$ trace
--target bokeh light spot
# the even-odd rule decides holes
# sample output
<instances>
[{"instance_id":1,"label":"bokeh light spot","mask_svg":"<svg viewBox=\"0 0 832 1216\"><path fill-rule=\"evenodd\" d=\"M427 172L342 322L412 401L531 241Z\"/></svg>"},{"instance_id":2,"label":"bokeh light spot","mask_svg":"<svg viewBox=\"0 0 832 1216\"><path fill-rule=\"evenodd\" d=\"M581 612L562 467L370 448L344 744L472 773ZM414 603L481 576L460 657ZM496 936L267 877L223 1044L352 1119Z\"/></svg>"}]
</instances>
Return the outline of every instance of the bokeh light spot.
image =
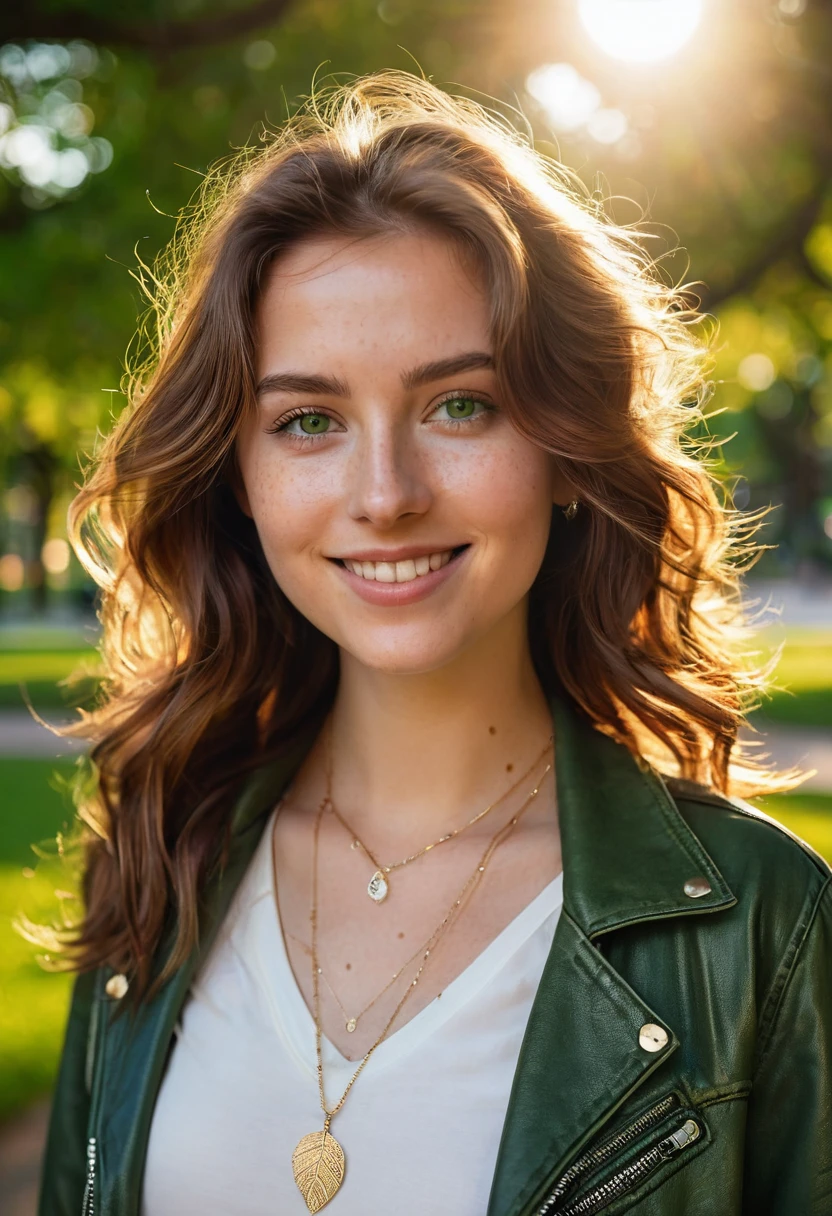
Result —
<instances>
[{"instance_id":1,"label":"bokeh light spot","mask_svg":"<svg viewBox=\"0 0 832 1216\"><path fill-rule=\"evenodd\" d=\"M70 557L70 549L67 541L62 538L51 538L43 545L41 557L44 567L49 574L55 575L63 573L68 569Z\"/></svg>"},{"instance_id":2,"label":"bokeh light spot","mask_svg":"<svg viewBox=\"0 0 832 1216\"><path fill-rule=\"evenodd\" d=\"M762 353L753 353L746 356L740 363L738 369L738 378L743 387L753 392L763 392L771 386L776 376L776 371L772 360L766 355Z\"/></svg>"},{"instance_id":3,"label":"bokeh light spot","mask_svg":"<svg viewBox=\"0 0 832 1216\"><path fill-rule=\"evenodd\" d=\"M596 111L587 122L587 130L591 137L601 144L613 144L618 142L626 133L628 129L628 121L626 115L620 110L612 108L603 108Z\"/></svg>"},{"instance_id":4,"label":"bokeh light spot","mask_svg":"<svg viewBox=\"0 0 832 1216\"><path fill-rule=\"evenodd\" d=\"M527 78L526 87L529 93L541 106L554 127L563 131L573 131L584 125L600 107L601 97L599 90L570 64L566 63L546 64L534 70Z\"/></svg>"},{"instance_id":5,"label":"bokeh light spot","mask_svg":"<svg viewBox=\"0 0 832 1216\"><path fill-rule=\"evenodd\" d=\"M0 557L0 588L8 592L18 591L22 588L24 580L24 564L20 555L8 553Z\"/></svg>"},{"instance_id":6,"label":"bokeh light spot","mask_svg":"<svg viewBox=\"0 0 832 1216\"><path fill-rule=\"evenodd\" d=\"M256 40L246 47L243 57L246 66L255 71L263 71L272 66L276 58L276 50L273 44L267 40Z\"/></svg>"}]
</instances>

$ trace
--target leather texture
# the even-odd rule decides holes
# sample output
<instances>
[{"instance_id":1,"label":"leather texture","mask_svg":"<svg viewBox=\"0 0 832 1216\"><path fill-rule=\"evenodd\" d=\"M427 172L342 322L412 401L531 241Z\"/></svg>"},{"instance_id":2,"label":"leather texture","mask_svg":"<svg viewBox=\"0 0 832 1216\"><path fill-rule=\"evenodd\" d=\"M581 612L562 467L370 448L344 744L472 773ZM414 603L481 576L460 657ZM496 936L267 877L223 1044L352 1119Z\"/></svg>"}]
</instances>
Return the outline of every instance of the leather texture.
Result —
<instances>
[{"instance_id":1,"label":"leather texture","mask_svg":"<svg viewBox=\"0 0 832 1216\"><path fill-rule=\"evenodd\" d=\"M832 1216L832 870L810 847L740 799L728 799L693 783L661 777L592 725L563 692L551 699L564 875L564 904L521 1047L485 1216L611 1216L623 1212L654 1216ZM137 1216L151 1119L178 1017L196 969L211 943L262 834L269 812L313 742L309 733L285 759L256 771L233 808L232 848L221 878L207 891L200 946L154 1000L134 1013L104 992L109 969L78 977L73 994L42 1176L39 1216L83 1216L88 1178L87 1143L96 1144L90 1216Z\"/></svg>"}]
</instances>

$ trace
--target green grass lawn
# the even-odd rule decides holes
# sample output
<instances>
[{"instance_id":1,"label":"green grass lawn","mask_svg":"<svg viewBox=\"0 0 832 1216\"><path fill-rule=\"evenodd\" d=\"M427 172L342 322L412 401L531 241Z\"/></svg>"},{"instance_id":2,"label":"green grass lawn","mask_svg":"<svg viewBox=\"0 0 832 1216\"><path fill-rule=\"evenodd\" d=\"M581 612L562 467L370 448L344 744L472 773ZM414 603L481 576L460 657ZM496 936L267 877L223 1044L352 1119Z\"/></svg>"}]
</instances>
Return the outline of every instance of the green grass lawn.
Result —
<instances>
[{"instance_id":1,"label":"green grass lawn","mask_svg":"<svg viewBox=\"0 0 832 1216\"><path fill-rule=\"evenodd\" d=\"M38 861L30 844L46 841L65 828L71 813L66 796L51 786L54 773L65 778L72 772L73 763L0 758L0 789L2 793L2 816L0 820L0 1120L11 1115L51 1088L59 1056L71 981L69 976L46 972L36 960L37 949L13 931L12 919L22 912L35 921L52 919L59 904L54 892L69 884L56 862ZM783 823L832 862L832 795L792 794L760 799L760 808Z\"/></svg>"},{"instance_id":2,"label":"green grass lawn","mask_svg":"<svg viewBox=\"0 0 832 1216\"><path fill-rule=\"evenodd\" d=\"M768 630L764 636L766 644L774 645L785 638L785 646L776 671L775 682L783 686L789 691L774 691L761 707L760 714L768 720L795 725L832 728L832 630L792 629L776 631Z\"/></svg>"},{"instance_id":3,"label":"green grass lawn","mask_svg":"<svg viewBox=\"0 0 832 1216\"><path fill-rule=\"evenodd\" d=\"M753 804L768 815L778 820L786 827L808 843L832 865L832 793L792 793L753 800Z\"/></svg>"},{"instance_id":4,"label":"green grass lawn","mask_svg":"<svg viewBox=\"0 0 832 1216\"><path fill-rule=\"evenodd\" d=\"M22 912L35 921L49 921L57 905L55 891L60 889L60 869L55 863L39 862L30 844L53 839L71 815L65 796L51 786L52 774L66 777L72 772L72 762L24 760L2 757L0 761L0 787L2 794L0 817L0 1121L51 1088L57 1065L70 988L70 977L47 972L36 960L36 949L12 928L12 919Z\"/></svg>"},{"instance_id":5,"label":"green grass lawn","mask_svg":"<svg viewBox=\"0 0 832 1216\"><path fill-rule=\"evenodd\" d=\"M14 650L0 651L0 709L25 708L27 695L36 710L56 708L80 701L94 692L95 680L90 676L85 677L78 687L80 695L71 697L69 691L58 683L80 668L93 668L96 656L91 649L72 648L49 650Z\"/></svg>"}]
</instances>

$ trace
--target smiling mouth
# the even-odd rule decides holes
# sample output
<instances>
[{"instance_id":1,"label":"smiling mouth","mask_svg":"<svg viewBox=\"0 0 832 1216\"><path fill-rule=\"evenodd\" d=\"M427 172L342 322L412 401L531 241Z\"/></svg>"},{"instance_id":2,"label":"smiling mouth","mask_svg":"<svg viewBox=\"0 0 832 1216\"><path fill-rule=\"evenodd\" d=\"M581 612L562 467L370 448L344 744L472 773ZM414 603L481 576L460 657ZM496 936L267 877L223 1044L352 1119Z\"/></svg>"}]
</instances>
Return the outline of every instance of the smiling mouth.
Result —
<instances>
[{"instance_id":1,"label":"smiling mouth","mask_svg":"<svg viewBox=\"0 0 832 1216\"><path fill-rule=\"evenodd\" d=\"M368 581L375 581L385 583L404 583L414 581L442 568L468 548L468 543L455 548L397 562L382 562L360 561L349 559L332 559L352 573Z\"/></svg>"}]
</instances>

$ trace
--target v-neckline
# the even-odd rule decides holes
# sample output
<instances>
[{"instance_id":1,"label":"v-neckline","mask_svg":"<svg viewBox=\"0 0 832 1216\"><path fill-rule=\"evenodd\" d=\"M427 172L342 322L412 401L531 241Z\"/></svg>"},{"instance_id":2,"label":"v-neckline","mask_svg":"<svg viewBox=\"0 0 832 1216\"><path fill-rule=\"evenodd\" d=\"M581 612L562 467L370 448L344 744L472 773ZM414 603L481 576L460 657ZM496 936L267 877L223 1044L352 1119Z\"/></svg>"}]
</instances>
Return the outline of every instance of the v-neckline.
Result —
<instances>
[{"instance_id":1,"label":"v-neckline","mask_svg":"<svg viewBox=\"0 0 832 1216\"><path fill-rule=\"evenodd\" d=\"M268 822L257 859L257 906L251 926L254 959L275 1026L300 1069L313 1078L317 1076L314 1021L291 967L277 904L272 841L275 810ZM374 1074L410 1053L478 993L492 979L522 945L562 903L563 871L559 872L442 991L441 997L435 998L379 1044L372 1056ZM322 1031L321 1048L327 1077L334 1091L340 1083L346 1084L364 1057L350 1061Z\"/></svg>"}]
</instances>

